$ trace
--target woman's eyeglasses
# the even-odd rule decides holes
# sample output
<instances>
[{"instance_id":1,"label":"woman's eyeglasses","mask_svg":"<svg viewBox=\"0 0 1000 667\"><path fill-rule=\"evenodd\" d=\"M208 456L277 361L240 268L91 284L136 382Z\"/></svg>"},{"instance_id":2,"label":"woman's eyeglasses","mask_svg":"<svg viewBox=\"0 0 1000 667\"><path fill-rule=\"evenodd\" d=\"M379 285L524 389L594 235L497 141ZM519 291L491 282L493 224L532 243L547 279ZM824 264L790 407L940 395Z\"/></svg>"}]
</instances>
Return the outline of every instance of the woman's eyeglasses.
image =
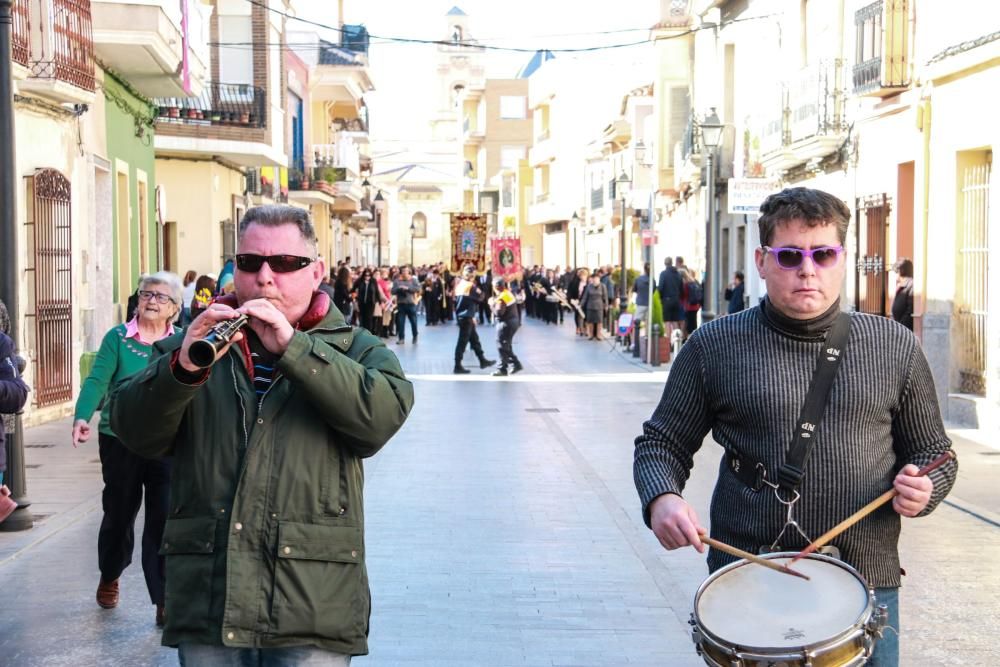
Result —
<instances>
[{"instance_id":1,"label":"woman's eyeglasses","mask_svg":"<svg viewBox=\"0 0 1000 667\"><path fill-rule=\"evenodd\" d=\"M168 294L145 290L139 290L138 293L139 298L143 300L154 300L160 304L173 303L173 298Z\"/></svg>"},{"instance_id":2,"label":"woman's eyeglasses","mask_svg":"<svg viewBox=\"0 0 1000 667\"><path fill-rule=\"evenodd\" d=\"M251 273L259 272L265 260L274 273L290 273L301 269L316 261L311 258L286 254L265 256L256 254L236 254L236 265L239 270Z\"/></svg>"},{"instance_id":3,"label":"woman's eyeglasses","mask_svg":"<svg viewBox=\"0 0 1000 667\"><path fill-rule=\"evenodd\" d=\"M823 246L810 249L805 249L790 247L783 247L775 248L764 245L762 249L774 257L779 269L792 270L800 268L806 256L810 258L815 266L821 268L830 268L836 265L840 255L844 250L843 246Z\"/></svg>"}]
</instances>

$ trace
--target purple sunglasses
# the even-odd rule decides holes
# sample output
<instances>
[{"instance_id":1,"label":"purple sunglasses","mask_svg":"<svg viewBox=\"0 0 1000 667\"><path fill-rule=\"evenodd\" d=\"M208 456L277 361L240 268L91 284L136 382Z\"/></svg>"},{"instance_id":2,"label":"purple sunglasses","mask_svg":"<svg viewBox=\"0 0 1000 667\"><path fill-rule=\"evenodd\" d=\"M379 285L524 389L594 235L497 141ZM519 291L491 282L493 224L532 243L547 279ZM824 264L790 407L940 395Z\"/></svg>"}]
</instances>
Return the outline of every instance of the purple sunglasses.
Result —
<instances>
[{"instance_id":1,"label":"purple sunglasses","mask_svg":"<svg viewBox=\"0 0 1000 667\"><path fill-rule=\"evenodd\" d=\"M792 270L800 268L806 256L810 258L815 266L821 268L829 268L835 265L844 249L842 245L834 246L824 246L813 248L809 250L791 247L782 247L774 248L766 245L761 248L774 257L778 266L785 270Z\"/></svg>"}]
</instances>

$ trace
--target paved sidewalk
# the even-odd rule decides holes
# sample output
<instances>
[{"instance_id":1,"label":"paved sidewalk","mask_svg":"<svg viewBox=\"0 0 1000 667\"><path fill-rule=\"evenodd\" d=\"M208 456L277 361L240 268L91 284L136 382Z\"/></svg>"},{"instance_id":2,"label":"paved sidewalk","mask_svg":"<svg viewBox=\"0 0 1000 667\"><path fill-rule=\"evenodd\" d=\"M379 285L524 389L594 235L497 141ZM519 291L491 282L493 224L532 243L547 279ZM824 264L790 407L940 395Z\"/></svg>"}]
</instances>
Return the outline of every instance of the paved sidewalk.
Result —
<instances>
[{"instance_id":1,"label":"paved sidewalk","mask_svg":"<svg viewBox=\"0 0 1000 667\"><path fill-rule=\"evenodd\" d=\"M570 323L560 329L529 322L514 341L527 371L504 379L479 370L468 376L451 376L456 327L422 328L418 345L389 343L416 384L416 407L400 434L366 465L367 554L373 591L370 656L355 660L356 666L512 666L699 665L686 624L695 592L707 575L703 559L694 550L666 553L642 524L631 476L632 440L658 401L667 371L651 371L603 344L574 338ZM96 442L74 450L69 442L69 420L27 431L30 496L40 520L32 531L0 534L0 573L5 599L21 603L0 625L0 665L176 665L175 652L160 647L137 558L123 578L121 607L109 612L94 604L101 481ZM1000 619L1000 502L995 481L1000 452L976 443L981 433L955 443L961 459L960 479L949 502L928 518L904 523L903 665L986 665L1000 662L992 636ZM720 452L709 440L699 453L686 495L704 518ZM484 347L494 357L493 328L481 327ZM468 413L478 414L479 427L469 429Z\"/></svg>"}]
</instances>

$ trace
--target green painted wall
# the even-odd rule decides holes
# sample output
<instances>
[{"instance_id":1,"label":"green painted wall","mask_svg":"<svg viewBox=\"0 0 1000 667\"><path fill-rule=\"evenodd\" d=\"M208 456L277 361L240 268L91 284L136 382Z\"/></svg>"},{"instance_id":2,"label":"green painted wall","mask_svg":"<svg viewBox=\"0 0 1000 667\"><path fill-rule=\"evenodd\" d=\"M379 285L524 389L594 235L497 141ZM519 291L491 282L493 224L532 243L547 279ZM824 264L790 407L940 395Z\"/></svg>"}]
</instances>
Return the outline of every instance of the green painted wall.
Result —
<instances>
[{"instance_id":1,"label":"green painted wall","mask_svg":"<svg viewBox=\"0 0 1000 667\"><path fill-rule=\"evenodd\" d=\"M120 297L123 279L128 293L132 292L141 272L140 252L144 255L147 273L160 269L157 263L157 227L155 215L155 155L153 143L153 129L142 120L152 117L153 113L148 103L131 92L111 73L105 72L103 87L106 103L107 156L112 166L112 223L114 232L114 298L124 306L125 300ZM122 228L119 221L119 168L127 165L131 223L122 220L121 224L129 224L130 255L124 263L121 256L118 230ZM140 222L143 218L139 210L139 172L144 172L146 180L145 229L145 245L140 249ZM141 127L141 136L136 135Z\"/></svg>"}]
</instances>

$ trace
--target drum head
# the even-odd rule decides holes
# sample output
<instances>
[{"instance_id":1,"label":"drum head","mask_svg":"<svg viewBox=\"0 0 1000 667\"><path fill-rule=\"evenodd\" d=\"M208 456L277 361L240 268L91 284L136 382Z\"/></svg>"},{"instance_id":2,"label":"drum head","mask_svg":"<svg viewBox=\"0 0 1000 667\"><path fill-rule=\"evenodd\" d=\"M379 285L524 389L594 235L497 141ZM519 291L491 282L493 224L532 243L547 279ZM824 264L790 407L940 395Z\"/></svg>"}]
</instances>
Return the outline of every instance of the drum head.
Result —
<instances>
[{"instance_id":1,"label":"drum head","mask_svg":"<svg viewBox=\"0 0 1000 667\"><path fill-rule=\"evenodd\" d=\"M702 585L695 599L695 618L699 625L711 635L729 645L758 649L802 647L825 642L852 628L870 614L868 590L862 578L849 565L825 556L810 555L794 564L794 569L810 577L809 581L783 574L746 561L740 561L721 569ZM777 563L788 563L795 553L767 555Z\"/></svg>"}]
</instances>

